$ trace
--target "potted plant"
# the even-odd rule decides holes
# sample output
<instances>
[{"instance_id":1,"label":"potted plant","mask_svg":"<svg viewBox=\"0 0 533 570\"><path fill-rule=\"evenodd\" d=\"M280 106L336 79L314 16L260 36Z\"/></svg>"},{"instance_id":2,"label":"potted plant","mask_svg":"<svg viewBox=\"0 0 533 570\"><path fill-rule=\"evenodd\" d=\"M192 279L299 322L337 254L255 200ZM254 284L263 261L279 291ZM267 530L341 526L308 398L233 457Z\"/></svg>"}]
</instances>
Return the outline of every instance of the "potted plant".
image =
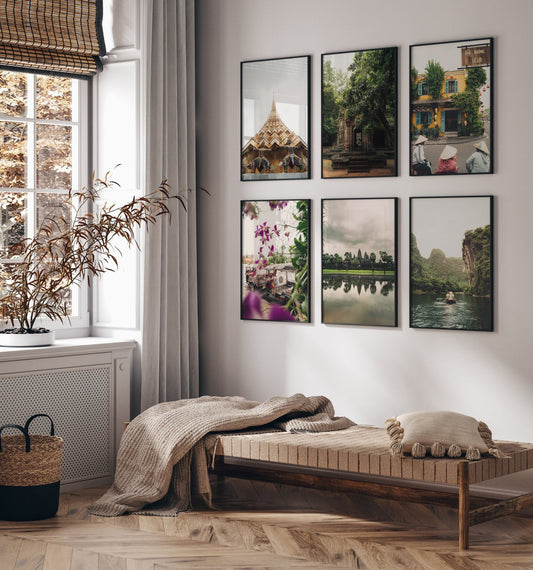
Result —
<instances>
[{"instance_id":1,"label":"potted plant","mask_svg":"<svg viewBox=\"0 0 533 570\"><path fill-rule=\"evenodd\" d=\"M70 293L72 286L117 268L120 251L116 245L118 239L129 246L136 241L135 230L143 224L153 224L159 216L170 215L168 201L176 198L186 211L186 192L171 194L167 181L163 180L156 190L144 196L135 197L121 207L107 202L100 204L100 192L118 187L118 183L110 180L108 172L103 179L93 177L91 185L76 192L69 192L65 200L72 217L62 216L58 218L48 215L44 218L34 237L20 241L13 249L14 261L0 263L0 317L4 325L11 326L0 331L0 346L33 346L53 344L55 332L36 326L37 320L41 317L62 321L70 316Z\"/></svg>"}]
</instances>

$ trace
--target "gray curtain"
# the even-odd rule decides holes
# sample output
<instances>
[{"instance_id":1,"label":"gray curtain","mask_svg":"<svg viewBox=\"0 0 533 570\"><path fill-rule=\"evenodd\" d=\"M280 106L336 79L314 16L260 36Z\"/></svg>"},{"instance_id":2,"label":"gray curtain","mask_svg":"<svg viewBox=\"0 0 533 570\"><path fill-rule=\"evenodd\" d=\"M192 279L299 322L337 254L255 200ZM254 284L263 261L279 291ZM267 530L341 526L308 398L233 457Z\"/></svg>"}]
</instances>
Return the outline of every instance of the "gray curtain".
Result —
<instances>
[{"instance_id":1,"label":"gray curtain","mask_svg":"<svg viewBox=\"0 0 533 570\"><path fill-rule=\"evenodd\" d=\"M142 344L142 372L139 403L132 402L134 411L139 412L157 403L198 396L198 328L197 305L195 138L194 0L147 0L148 51L147 56L146 191L154 190L163 178L167 179L174 191L192 189L188 194L187 213L182 209L177 200L171 201L172 219L160 219L156 225L148 227L144 249L144 277Z\"/></svg>"}]
</instances>

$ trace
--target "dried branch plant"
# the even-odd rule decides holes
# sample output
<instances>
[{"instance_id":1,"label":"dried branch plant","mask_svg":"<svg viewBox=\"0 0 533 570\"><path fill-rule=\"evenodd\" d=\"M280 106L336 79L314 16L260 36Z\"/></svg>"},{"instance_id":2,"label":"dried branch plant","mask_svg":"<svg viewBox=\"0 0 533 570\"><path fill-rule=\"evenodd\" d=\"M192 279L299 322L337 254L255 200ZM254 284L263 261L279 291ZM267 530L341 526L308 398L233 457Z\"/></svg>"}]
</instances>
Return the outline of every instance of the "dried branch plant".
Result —
<instances>
[{"instance_id":1,"label":"dried branch plant","mask_svg":"<svg viewBox=\"0 0 533 570\"><path fill-rule=\"evenodd\" d=\"M120 251L115 244L120 237L128 245L137 244L135 230L144 224L154 224L159 216L170 216L169 201L176 198L183 209L187 211L187 190L172 195L166 179L162 181L156 190L144 196L134 198L124 205L119 206L107 203L97 204L102 191L117 188L119 184L109 179L109 173L102 179L93 177L91 185L76 192L70 192L66 197L67 211L72 213L72 223L67 216L55 217L47 215L32 239L24 239L12 249L17 262L0 263L0 271L6 292L0 299L0 318L14 326L16 322L19 327L8 332L33 332L36 320L44 316L61 322L70 315L69 299L71 287L118 267Z\"/></svg>"}]
</instances>

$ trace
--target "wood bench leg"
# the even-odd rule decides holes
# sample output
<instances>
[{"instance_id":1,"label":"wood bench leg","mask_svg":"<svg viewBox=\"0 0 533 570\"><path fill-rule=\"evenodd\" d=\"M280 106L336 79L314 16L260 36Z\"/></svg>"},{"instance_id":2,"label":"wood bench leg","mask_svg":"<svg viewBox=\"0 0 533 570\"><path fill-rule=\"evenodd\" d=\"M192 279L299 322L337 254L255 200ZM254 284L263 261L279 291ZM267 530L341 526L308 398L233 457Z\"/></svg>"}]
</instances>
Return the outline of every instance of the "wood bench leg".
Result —
<instances>
[{"instance_id":1,"label":"wood bench leg","mask_svg":"<svg viewBox=\"0 0 533 570\"><path fill-rule=\"evenodd\" d=\"M458 465L459 506L459 547L461 550L465 550L469 549L470 499L469 498L469 484L468 461L460 461Z\"/></svg>"}]
</instances>

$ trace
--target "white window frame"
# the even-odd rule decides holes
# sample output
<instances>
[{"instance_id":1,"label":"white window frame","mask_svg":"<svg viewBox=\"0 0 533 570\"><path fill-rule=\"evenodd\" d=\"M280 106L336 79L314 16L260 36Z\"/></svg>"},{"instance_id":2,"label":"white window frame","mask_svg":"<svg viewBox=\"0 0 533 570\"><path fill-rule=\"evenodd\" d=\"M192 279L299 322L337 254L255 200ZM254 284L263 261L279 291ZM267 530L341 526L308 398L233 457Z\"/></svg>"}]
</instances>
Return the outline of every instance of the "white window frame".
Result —
<instances>
[{"instance_id":1,"label":"white window frame","mask_svg":"<svg viewBox=\"0 0 533 570\"><path fill-rule=\"evenodd\" d=\"M74 191L80 189L89 182L90 119L89 114L91 81L73 79L78 84L78 89L73 89L72 106L72 121L38 119L34 116L35 90L35 76L39 73L27 73L27 106L31 111L32 116L16 117L0 114L0 120L27 124L27 183L25 188L0 188L2 192L23 192L27 195L26 206L27 212L26 223L30 238L35 229L36 193L47 191L35 188L35 127L36 123L45 124L73 126L72 152L73 156L72 186ZM72 288L72 314L70 318L64 317L63 322L43 317L39 318L36 325L48 328L59 332L61 337L82 336L87 335L89 331L90 321L88 297L88 286L85 280L80 286ZM58 192L52 188L49 192ZM73 135L77 130L77 136Z\"/></svg>"}]
</instances>

